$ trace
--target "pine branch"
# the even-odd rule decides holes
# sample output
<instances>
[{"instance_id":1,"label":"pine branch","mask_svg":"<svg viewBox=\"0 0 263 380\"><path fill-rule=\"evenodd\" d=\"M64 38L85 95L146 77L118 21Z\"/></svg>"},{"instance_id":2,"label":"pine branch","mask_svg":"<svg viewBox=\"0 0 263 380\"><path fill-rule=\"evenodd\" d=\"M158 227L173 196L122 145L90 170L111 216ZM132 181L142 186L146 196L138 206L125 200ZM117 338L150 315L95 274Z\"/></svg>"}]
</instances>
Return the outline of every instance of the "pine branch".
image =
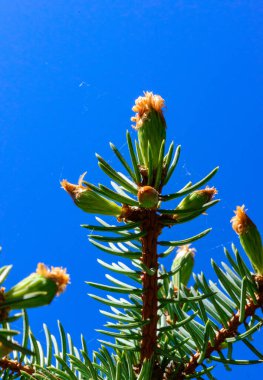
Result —
<instances>
[{"instance_id":1,"label":"pine branch","mask_svg":"<svg viewBox=\"0 0 263 380\"><path fill-rule=\"evenodd\" d=\"M83 337L81 349L76 348L70 335L66 333L59 321L59 341L53 336L45 325L46 348L36 339L30 330L28 319L24 312L24 331L21 346L12 340L18 332L9 325L22 315L8 315L12 309L40 306L49 303L56 293L63 291L69 279L64 269L54 268L50 271L41 263L36 272L7 292L0 288L0 321L4 327L0 331L0 372L4 380L12 380L21 375L21 380L31 379L70 380L161 380L212 377L211 372L215 366L206 366L205 360L213 360L226 364L253 364L262 362L263 356L248 339L263 323L263 319L256 316L256 311L263 307L263 251L261 238L256 226L245 213L244 206L238 207L232 220L233 226L256 274L252 274L237 249L233 247L234 258L225 250L230 266L222 262L222 270L212 259L212 265L220 285L206 279L204 273L193 275L195 248L188 248L192 242L202 238L210 232L210 228L191 237L186 236L183 240L158 240L164 226L175 228L179 223L185 223L201 215L220 200L213 200L218 191L213 187L200 188L216 174L218 167L193 185L190 181L181 189L167 195L162 194L162 190L171 177L177 165L180 154L180 146L174 151L173 141L165 155L166 133L166 124L163 112L164 100L158 95L146 91L143 97L138 98L133 109L136 113L132 119L139 136L134 146L127 131L127 141L130 154L130 163L125 159L114 144L109 144L129 177L116 170L97 154L99 167L111 180L113 190L101 184L97 185L84 181L84 173L76 185L63 180L61 184L79 208L85 212L115 217L120 223L112 225L96 216L99 225L82 225L99 233L89 235L90 242L102 251L126 261L109 263L97 259L101 265L115 275L124 276L127 281L105 274L110 284L87 282L94 288L109 292L106 297L89 295L112 310L100 312L112 320L97 331L109 337L109 341L99 340L102 346L89 357L87 346ZM232 356L232 345L241 340L260 360L235 360ZM159 262L179 246L171 268L167 271ZM160 203L183 197L176 207L162 209ZM11 267L0 268L0 285L4 280ZM188 283L192 274L196 283L189 288ZM241 325L247 330L243 333L237 331ZM228 351L226 358L221 350L227 347ZM159 254L158 247L167 247ZM212 356L215 351L219 356Z\"/></svg>"},{"instance_id":2,"label":"pine branch","mask_svg":"<svg viewBox=\"0 0 263 380\"><path fill-rule=\"evenodd\" d=\"M256 304L250 297L247 301L244 312L244 319L240 322L240 315L241 311L239 309L232 318L227 323L228 327L222 327L217 333L213 343L208 342L207 347L202 359L209 359L214 351L218 352L222 350L222 345L226 340L228 338L234 337L237 335L238 329L245 321L249 317L254 316L257 309L263 308L263 276L255 276L255 281L257 285L258 289L258 294L256 294ZM197 351L195 354L193 354L189 361L181 367L176 376L176 379L181 380L185 379L185 376L194 374L196 369L200 364L200 359L201 353Z\"/></svg>"},{"instance_id":3,"label":"pine branch","mask_svg":"<svg viewBox=\"0 0 263 380\"><path fill-rule=\"evenodd\" d=\"M21 371L25 372L30 375L32 375L36 372L35 371L30 365L24 365L16 360L12 360L7 358L8 357L3 357L5 358L0 359L0 367L5 370L8 369L13 373L21 374Z\"/></svg>"}]
</instances>

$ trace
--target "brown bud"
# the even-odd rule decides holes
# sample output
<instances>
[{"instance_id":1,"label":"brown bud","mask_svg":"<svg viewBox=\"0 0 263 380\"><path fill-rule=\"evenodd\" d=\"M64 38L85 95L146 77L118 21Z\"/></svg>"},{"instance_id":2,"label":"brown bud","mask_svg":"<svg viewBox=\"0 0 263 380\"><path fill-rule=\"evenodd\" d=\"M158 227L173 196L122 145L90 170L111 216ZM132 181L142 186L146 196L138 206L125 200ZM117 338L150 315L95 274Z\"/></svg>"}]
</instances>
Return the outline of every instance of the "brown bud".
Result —
<instances>
[{"instance_id":1,"label":"brown bud","mask_svg":"<svg viewBox=\"0 0 263 380\"><path fill-rule=\"evenodd\" d=\"M140 204L141 207L148 208L153 209L151 208L156 208L158 203L159 197L159 195L156 189L150 186L143 186L145 187L141 187L138 192L138 200Z\"/></svg>"}]
</instances>

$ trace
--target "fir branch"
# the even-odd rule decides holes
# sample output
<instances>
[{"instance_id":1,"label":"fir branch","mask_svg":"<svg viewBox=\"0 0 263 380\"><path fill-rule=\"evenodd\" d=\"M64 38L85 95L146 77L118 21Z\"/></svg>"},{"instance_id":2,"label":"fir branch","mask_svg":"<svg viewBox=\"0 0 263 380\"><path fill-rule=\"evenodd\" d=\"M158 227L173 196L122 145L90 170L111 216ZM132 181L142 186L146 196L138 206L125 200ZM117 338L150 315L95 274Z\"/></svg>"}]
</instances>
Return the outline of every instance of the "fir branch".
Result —
<instances>
[{"instance_id":1,"label":"fir branch","mask_svg":"<svg viewBox=\"0 0 263 380\"><path fill-rule=\"evenodd\" d=\"M223 364L255 364L263 360L236 360L232 358L232 345L241 340L259 359L263 356L248 340L263 323L263 319L256 315L257 310L263 307L263 257L261 237L255 226L246 215L243 206L237 208L236 215L232 220L233 226L257 274L252 274L236 249L233 249L235 259L226 252L230 267L222 262L225 272L212 262L221 290L202 273L194 278L196 283L191 288L187 287L194 263L193 250L186 246L178 250L172 268L168 271L160 266L158 260L166 257L176 248L206 236L210 229L183 240L157 241L164 227L175 227L179 223L184 223L196 218L220 200L211 200L217 192L215 187L197 190L215 175L217 168L195 184L190 182L177 192L166 195L162 195L162 189L169 181L177 165L180 153L180 146L176 150L173 158L173 142L165 155L166 125L163 113L164 100L158 95L148 92L137 99L133 108L136 114L133 118L138 135L135 151L128 131L127 140L130 156L130 165L113 143L111 148L128 173L129 177L115 170L101 157L97 155L100 167L111 180L114 191L103 185L96 186L83 180L83 174L77 185L62 181L62 186L70 195L76 205L86 212L116 217L123 225L111 225L97 217L98 226L88 225L82 226L95 231L106 232L106 235L89 235L90 242L102 251L129 261L135 269L120 261L110 264L98 259L100 265L128 279L127 283L107 274L106 279L115 286L89 282L90 286L113 293L122 293L128 298L116 298L109 294L105 298L95 295L90 296L110 307L111 312L101 310L101 313L114 320L103 325L107 330L97 330L115 340L109 341L99 340L101 347L89 358L86 342L82 336L82 349L76 349L70 336L59 323L60 342L53 336L45 325L46 350L30 331L28 320L24 313L24 331L21 347L11 340L15 332L8 324L18 319L17 315L7 316L15 301L19 307L39 306L48 302L40 288L33 292L26 286L31 277L22 282L23 297L7 301L0 287L0 318L3 328L0 332L2 348L0 367L6 380L20 379L81 380L157 380L201 378L206 375L211 379L214 366L207 367L204 360L217 361ZM185 196L176 207L161 209L161 202L175 199ZM60 270L62 282L51 283L52 287L59 285L63 286L54 290L54 296L68 282L68 276ZM0 285L10 271L11 266L0 268ZM42 267L41 273L46 281L51 279L49 271ZM158 247L167 246L164 252L158 254ZM33 353L26 349L29 339ZM223 351L224 347L228 350L225 358ZM237 331L241 325L245 332ZM18 284L18 296L22 287ZM36 305L36 294L40 299Z\"/></svg>"},{"instance_id":2,"label":"fir branch","mask_svg":"<svg viewBox=\"0 0 263 380\"><path fill-rule=\"evenodd\" d=\"M33 375L35 372L31 365L24 365L16 360L11 360L6 357L4 357L0 359L0 367L4 370L8 369L13 373L21 374L21 371L25 372L30 375Z\"/></svg>"},{"instance_id":3,"label":"fir branch","mask_svg":"<svg viewBox=\"0 0 263 380\"><path fill-rule=\"evenodd\" d=\"M215 337L213 344L210 342L208 342L207 347L204 354L202 355L205 360L211 358L212 353L216 351L218 352L222 350L222 345L226 340L227 338L231 338L236 336L238 332L238 328L245 322L247 318L255 315L257 309L263 308L263 276L255 276L255 281L258 287L258 293L256 294L256 298L257 302L255 303L251 298L247 300L244 311L244 317L241 323L240 320L240 315L241 311L237 310L233 317L227 322L228 328L223 327L218 331ZM201 364L200 362L201 352L198 351L194 354L193 354L188 362L182 366L180 368L176 376L176 379L181 380L185 379L185 376L194 374L197 367Z\"/></svg>"}]
</instances>

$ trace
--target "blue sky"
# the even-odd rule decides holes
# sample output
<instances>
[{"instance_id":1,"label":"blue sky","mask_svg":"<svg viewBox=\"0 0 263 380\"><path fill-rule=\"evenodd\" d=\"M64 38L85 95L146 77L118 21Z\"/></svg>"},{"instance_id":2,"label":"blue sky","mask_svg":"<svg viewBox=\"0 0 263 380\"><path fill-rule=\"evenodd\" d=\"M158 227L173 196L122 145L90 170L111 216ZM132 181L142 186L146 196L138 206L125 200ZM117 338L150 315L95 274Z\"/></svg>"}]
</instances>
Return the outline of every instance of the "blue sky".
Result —
<instances>
[{"instance_id":1,"label":"blue sky","mask_svg":"<svg viewBox=\"0 0 263 380\"><path fill-rule=\"evenodd\" d=\"M98 167L94 153L98 152L106 158L110 164L118 166L107 142L113 141L123 153L128 152L124 136L127 128L136 136L130 125L131 109L135 98L145 90L151 90L165 97L168 140L182 144L181 160L168 190L176 190L189 180L196 181L205 175L215 166L220 165L220 171L211 184L217 186L222 202L205 216L177 230L171 230L166 236L173 239L190 236L209 226L213 227L212 234L195 244L197 251L195 272L210 273L210 257L219 262L223 259L222 246L238 241L229 223L236 205L245 203L251 217L262 231L262 113L262 31L263 1L185 1L126 1L90 0L46 1L15 0L0 2L0 179L1 183L0 242L3 248L1 264L13 263L14 267L8 283L12 284L33 271L39 261L52 265L66 266L71 274L72 282L66 293L50 306L30 312L31 324L39 340L43 339L42 323L46 322L52 331L56 333L56 320L60 319L78 346L80 332L84 334L92 350L99 335L93 330L100 327L105 320L98 312L100 305L86 296L90 290L84 281L104 280L104 272L97 263L96 258L112 261L88 243L85 230L78 226L83 223L93 222L94 218L79 211L60 188L59 181L65 178L73 182L86 170L88 181L95 183L107 181ZM219 367L216 373L218 378L254 378L260 367L240 367L227 374ZM239 359L247 355L241 346L236 352ZM262 346L263 338L259 336L258 343Z\"/></svg>"}]
</instances>

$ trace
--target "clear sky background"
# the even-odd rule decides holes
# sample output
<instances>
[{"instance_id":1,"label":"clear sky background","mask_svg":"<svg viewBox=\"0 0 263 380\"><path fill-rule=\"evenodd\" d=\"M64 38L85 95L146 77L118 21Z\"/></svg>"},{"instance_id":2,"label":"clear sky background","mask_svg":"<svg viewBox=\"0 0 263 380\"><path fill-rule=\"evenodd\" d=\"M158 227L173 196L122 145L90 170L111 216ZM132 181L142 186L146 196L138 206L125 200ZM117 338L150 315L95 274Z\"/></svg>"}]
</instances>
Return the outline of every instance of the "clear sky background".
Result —
<instances>
[{"instance_id":1,"label":"clear sky background","mask_svg":"<svg viewBox=\"0 0 263 380\"><path fill-rule=\"evenodd\" d=\"M245 203L249 214L262 232L262 75L263 1L189 0L151 1L77 0L57 1L1 0L0 5L0 170L1 196L0 221L1 264L15 264L8 284L13 284L33 271L39 261L51 265L67 266L72 283L65 294L50 305L30 312L31 325L38 338L43 341L44 337L42 323L46 322L53 333L57 334L56 320L60 319L78 347L80 333L84 333L91 349L97 347L95 328L100 328L105 320L99 313L100 305L86 296L90 290L84 280L103 282L105 273L96 262L97 257L112 263L112 258L92 247L87 240L87 231L78 226L83 223L94 222L94 218L81 212L61 189L59 182L64 178L75 183L80 174L87 170L87 180L96 184L100 182L109 183L98 167L94 152L102 154L111 165L118 165L108 145L109 140L114 142L124 154L128 151L125 140L126 129L136 136L130 125L131 109L135 99L145 90L151 90L165 97L168 140L174 139L176 144L182 144L181 160L168 190L175 191L190 180L197 181L219 164L221 170L211 184L217 186L222 202L197 220L166 233L166 237L177 239L188 237L210 226L214 229L209 236L195 244L197 251L195 272L203 271L214 278L210 266L211 256L219 263L223 258L223 245L230 247L231 241L238 242L229 222L236 205ZM228 374L219 365L215 374L218 379L253 379L263 367L236 367ZM247 353L241 345L236 351L237 358L246 358ZM257 340L259 347L263 345L262 331ZM171 265L171 257L165 264Z\"/></svg>"}]
</instances>

